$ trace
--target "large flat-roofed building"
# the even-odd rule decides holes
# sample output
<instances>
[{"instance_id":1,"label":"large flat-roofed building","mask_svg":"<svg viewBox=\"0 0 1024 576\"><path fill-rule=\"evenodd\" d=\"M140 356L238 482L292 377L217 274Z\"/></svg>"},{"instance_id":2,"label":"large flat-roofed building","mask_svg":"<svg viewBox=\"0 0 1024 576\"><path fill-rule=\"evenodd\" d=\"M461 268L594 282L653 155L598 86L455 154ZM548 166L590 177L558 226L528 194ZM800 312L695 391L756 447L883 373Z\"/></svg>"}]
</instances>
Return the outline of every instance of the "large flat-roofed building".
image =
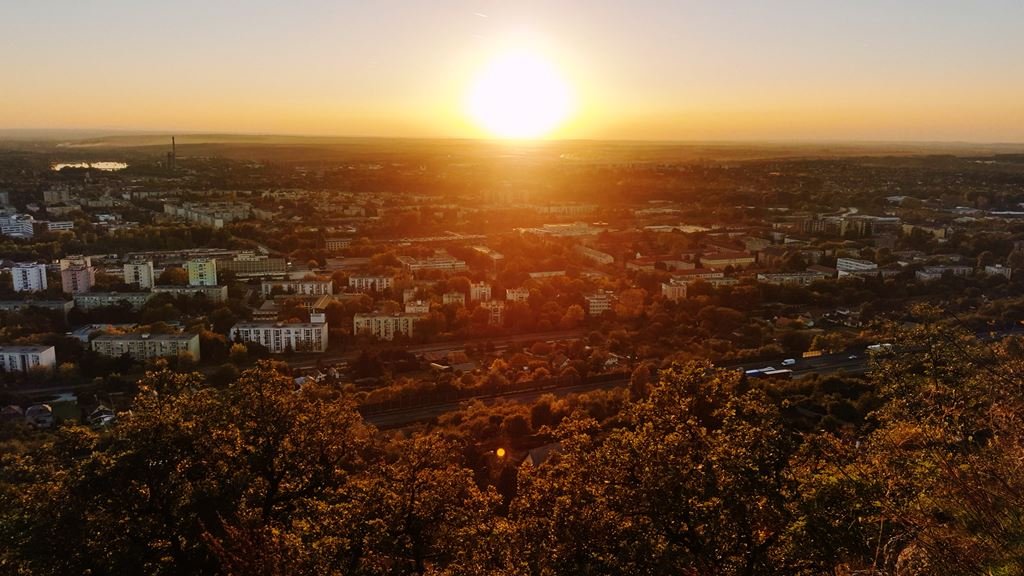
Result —
<instances>
[{"instance_id":1,"label":"large flat-roofed building","mask_svg":"<svg viewBox=\"0 0 1024 576\"><path fill-rule=\"evenodd\" d=\"M137 334L103 334L94 338L91 343L91 349L101 355L109 357L119 357L127 354L133 359L139 361L162 357L176 357L186 352L197 362L200 358L200 347L198 334L191 333L173 334L159 334L139 333Z\"/></svg>"},{"instance_id":2,"label":"large flat-roofed building","mask_svg":"<svg viewBox=\"0 0 1024 576\"><path fill-rule=\"evenodd\" d=\"M718 269L722 269L727 267L740 268L750 266L756 262L756 258L753 255L743 251L718 251L703 254L700 258L700 262L703 268Z\"/></svg>"},{"instance_id":3,"label":"large flat-roofed building","mask_svg":"<svg viewBox=\"0 0 1024 576\"><path fill-rule=\"evenodd\" d=\"M277 293L286 294L309 295L333 295L333 280L327 279L328 280L309 279L311 280L263 280L261 283L261 294L265 297Z\"/></svg>"},{"instance_id":4,"label":"large flat-roofed building","mask_svg":"<svg viewBox=\"0 0 1024 576\"><path fill-rule=\"evenodd\" d=\"M434 256L423 258L417 258L409 256L400 256L398 259L406 269L412 272L435 270L445 272L449 272L464 271L468 269L465 261L459 260L447 254L438 254Z\"/></svg>"},{"instance_id":5,"label":"large flat-roofed building","mask_svg":"<svg viewBox=\"0 0 1024 576\"><path fill-rule=\"evenodd\" d=\"M230 332L230 339L237 342L250 342L266 346L270 352L276 354L288 351L301 352L326 352L328 344L328 327L323 314L311 314L311 322L305 323L286 323L270 321L248 322L242 322L235 325Z\"/></svg>"},{"instance_id":6,"label":"large flat-roofed building","mask_svg":"<svg viewBox=\"0 0 1024 576\"><path fill-rule=\"evenodd\" d=\"M18 372L26 372L33 369L40 369L53 370L56 366L55 348L51 346L0 346L0 368L9 373Z\"/></svg>"},{"instance_id":7,"label":"large flat-roofed building","mask_svg":"<svg viewBox=\"0 0 1024 576\"><path fill-rule=\"evenodd\" d=\"M831 275L817 271L805 271L801 272L767 273L758 274L756 278L758 282L776 285L798 285L805 286L817 281L831 278Z\"/></svg>"},{"instance_id":8,"label":"large flat-roofed building","mask_svg":"<svg viewBox=\"0 0 1024 576\"><path fill-rule=\"evenodd\" d=\"M63 292L73 294L87 293L91 289L95 282L95 270L92 265L91 258L87 256L70 256L61 259L59 265L61 274L62 286Z\"/></svg>"},{"instance_id":9,"label":"large flat-roofed building","mask_svg":"<svg viewBox=\"0 0 1024 576\"><path fill-rule=\"evenodd\" d=\"M356 291L365 292L382 292L393 287L394 282L394 278L389 276L354 275L349 277L348 282L348 287Z\"/></svg>"},{"instance_id":10,"label":"large flat-roofed building","mask_svg":"<svg viewBox=\"0 0 1024 576\"><path fill-rule=\"evenodd\" d=\"M325 246L328 251L336 252L344 249L351 245L351 238L327 238L325 241Z\"/></svg>"},{"instance_id":11,"label":"large flat-roofed building","mask_svg":"<svg viewBox=\"0 0 1024 576\"><path fill-rule=\"evenodd\" d=\"M239 202L212 202L208 203L184 203L180 204L164 203L164 213L170 215L203 225L215 228L222 228L225 223L252 218L252 209L250 204Z\"/></svg>"},{"instance_id":12,"label":"large flat-roofed building","mask_svg":"<svg viewBox=\"0 0 1024 576\"><path fill-rule=\"evenodd\" d=\"M127 284L135 284L141 289L151 289L154 285L154 269L152 261L138 261L125 264L123 270L124 282Z\"/></svg>"},{"instance_id":13,"label":"large flat-roofed building","mask_svg":"<svg viewBox=\"0 0 1024 576\"><path fill-rule=\"evenodd\" d=\"M213 259L204 259L189 260L186 264L186 268L188 275L188 284L194 286L217 286L217 261Z\"/></svg>"},{"instance_id":14,"label":"large flat-roofed building","mask_svg":"<svg viewBox=\"0 0 1024 576\"><path fill-rule=\"evenodd\" d=\"M368 335L383 340L392 340L399 335L408 337L413 336L414 324L423 317L417 314L388 314L380 312L356 313L353 319L353 333L357 335Z\"/></svg>"},{"instance_id":15,"label":"large flat-roofed building","mask_svg":"<svg viewBox=\"0 0 1024 576\"><path fill-rule=\"evenodd\" d=\"M126 302L135 310L141 309L145 304L154 294L151 292L91 292L76 294L73 297L75 306L83 310L91 310L104 307L115 306L120 306L122 302Z\"/></svg>"},{"instance_id":16,"label":"large flat-roofed building","mask_svg":"<svg viewBox=\"0 0 1024 576\"><path fill-rule=\"evenodd\" d=\"M170 294L174 296L202 296L212 302L225 302L228 298L228 287L222 285L218 286L188 285L159 285L152 288L153 294Z\"/></svg>"},{"instance_id":17,"label":"large flat-roofed building","mask_svg":"<svg viewBox=\"0 0 1024 576\"><path fill-rule=\"evenodd\" d=\"M56 300L30 300L6 300L0 301L0 311L15 312L22 312L34 308L60 312L65 316L74 306L74 301Z\"/></svg>"},{"instance_id":18,"label":"large flat-roofed building","mask_svg":"<svg viewBox=\"0 0 1024 576\"><path fill-rule=\"evenodd\" d=\"M46 265L35 263L16 263L11 269L13 290L16 292L36 292L45 291L47 287Z\"/></svg>"},{"instance_id":19,"label":"large flat-roofed building","mask_svg":"<svg viewBox=\"0 0 1024 576\"><path fill-rule=\"evenodd\" d=\"M230 272L240 277L253 277L284 274L287 270L287 263L284 258L272 257L250 253L242 253L231 259L217 259L218 270L225 272Z\"/></svg>"}]
</instances>

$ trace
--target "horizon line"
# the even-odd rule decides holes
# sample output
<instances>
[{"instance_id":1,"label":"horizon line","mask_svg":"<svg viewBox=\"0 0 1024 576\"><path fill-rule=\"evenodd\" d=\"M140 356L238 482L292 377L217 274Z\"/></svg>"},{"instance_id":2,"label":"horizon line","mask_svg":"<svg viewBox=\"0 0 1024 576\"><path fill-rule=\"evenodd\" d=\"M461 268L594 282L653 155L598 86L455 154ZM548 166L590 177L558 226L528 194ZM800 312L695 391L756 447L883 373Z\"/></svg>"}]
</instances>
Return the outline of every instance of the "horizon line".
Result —
<instances>
[{"instance_id":1,"label":"horizon line","mask_svg":"<svg viewBox=\"0 0 1024 576\"><path fill-rule=\"evenodd\" d=\"M72 128L0 128L0 139L28 140L51 133L51 139L59 139L56 134L63 133L83 133L78 137L84 140L134 136L205 137L293 138L314 139L385 140L475 142L492 144L537 145L582 142L609 143L650 143L662 145L729 145L750 144L773 145L843 145L992 146L1001 147L1024 146L1024 141L949 140L853 139L833 138L719 138L697 139L657 138L560 138L556 137L527 139L460 136L406 136L321 134L255 131L221 131L103 128Z\"/></svg>"}]
</instances>

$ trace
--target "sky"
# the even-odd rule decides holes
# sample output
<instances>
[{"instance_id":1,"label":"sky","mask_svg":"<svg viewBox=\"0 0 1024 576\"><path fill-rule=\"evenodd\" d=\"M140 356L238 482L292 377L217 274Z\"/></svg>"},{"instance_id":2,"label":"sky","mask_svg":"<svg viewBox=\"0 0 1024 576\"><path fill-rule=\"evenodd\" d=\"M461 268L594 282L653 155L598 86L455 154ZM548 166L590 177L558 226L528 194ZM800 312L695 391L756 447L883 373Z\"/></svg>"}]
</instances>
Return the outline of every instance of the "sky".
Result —
<instances>
[{"instance_id":1,"label":"sky","mask_svg":"<svg viewBox=\"0 0 1024 576\"><path fill-rule=\"evenodd\" d=\"M491 137L467 113L466 95L489 62L505 51L524 49L540 55L556 69L572 93L572 113L548 137L571 138L681 140L802 140L1024 142L1024 2L988 0L626 0L358 0L244 0L0 0L0 129L85 129L409 137Z\"/></svg>"}]
</instances>

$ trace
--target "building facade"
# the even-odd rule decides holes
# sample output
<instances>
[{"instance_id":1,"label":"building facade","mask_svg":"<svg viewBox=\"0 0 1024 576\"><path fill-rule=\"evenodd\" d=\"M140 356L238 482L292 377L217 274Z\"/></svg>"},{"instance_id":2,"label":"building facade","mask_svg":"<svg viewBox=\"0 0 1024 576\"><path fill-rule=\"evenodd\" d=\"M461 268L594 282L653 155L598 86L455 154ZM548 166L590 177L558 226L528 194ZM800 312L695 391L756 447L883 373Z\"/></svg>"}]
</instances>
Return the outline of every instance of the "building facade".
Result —
<instances>
[{"instance_id":1,"label":"building facade","mask_svg":"<svg viewBox=\"0 0 1024 576\"><path fill-rule=\"evenodd\" d=\"M327 280L265 280L261 282L261 294L265 297L269 296L276 292L287 294L310 295L333 295L333 281L329 279Z\"/></svg>"},{"instance_id":2,"label":"building facade","mask_svg":"<svg viewBox=\"0 0 1024 576\"><path fill-rule=\"evenodd\" d=\"M91 345L92 350L104 356L111 357L118 357L128 354L133 360L142 361L163 357L176 357L186 353L194 360L198 361L200 357L200 347L198 334L191 333L175 334L155 334L141 333L139 334L105 334L98 336L92 340Z\"/></svg>"},{"instance_id":3,"label":"building facade","mask_svg":"<svg viewBox=\"0 0 1024 576\"><path fill-rule=\"evenodd\" d=\"M11 269L13 288L15 292L39 292L47 290L46 266L44 264L32 263L17 263Z\"/></svg>"},{"instance_id":4,"label":"building facade","mask_svg":"<svg viewBox=\"0 0 1024 576\"><path fill-rule=\"evenodd\" d=\"M37 368L44 369L52 371L56 366L55 348L51 346L0 346L0 368L9 373L18 372L25 372Z\"/></svg>"},{"instance_id":5,"label":"building facade","mask_svg":"<svg viewBox=\"0 0 1024 576\"><path fill-rule=\"evenodd\" d=\"M189 285L198 286L217 286L217 261L213 259L194 259L187 261L186 266Z\"/></svg>"},{"instance_id":6,"label":"building facade","mask_svg":"<svg viewBox=\"0 0 1024 576\"><path fill-rule=\"evenodd\" d=\"M250 342L266 346L270 352L277 354L289 351L300 352L326 352L328 344L328 327L323 314L312 314L310 323L294 323L288 324L274 321L244 322L236 324L230 331L230 339L236 342Z\"/></svg>"},{"instance_id":7,"label":"building facade","mask_svg":"<svg viewBox=\"0 0 1024 576\"><path fill-rule=\"evenodd\" d=\"M87 256L69 256L69 257L61 259L59 264L61 274L62 288L63 292L73 294L79 294L86 293L92 288L95 283L95 270L91 262L91 258Z\"/></svg>"},{"instance_id":8,"label":"building facade","mask_svg":"<svg viewBox=\"0 0 1024 576\"><path fill-rule=\"evenodd\" d=\"M124 282L127 284L135 284L142 290L152 289L155 283L153 262L149 261L140 261L138 262L131 262L124 265Z\"/></svg>"},{"instance_id":9,"label":"building facade","mask_svg":"<svg viewBox=\"0 0 1024 576\"><path fill-rule=\"evenodd\" d=\"M380 312L373 312L369 313L358 313L353 316L353 334L372 336L381 340L392 340L397 336L412 337L415 324L423 316L415 314L388 314Z\"/></svg>"},{"instance_id":10,"label":"building facade","mask_svg":"<svg viewBox=\"0 0 1024 576\"><path fill-rule=\"evenodd\" d=\"M348 280L348 285L350 289L361 292L382 292L393 287L394 279L389 276L371 276L357 275L355 276L350 276Z\"/></svg>"},{"instance_id":11,"label":"building facade","mask_svg":"<svg viewBox=\"0 0 1024 576\"><path fill-rule=\"evenodd\" d=\"M478 283L472 283L470 287L470 297L471 301L489 301L491 298L491 286L483 282Z\"/></svg>"},{"instance_id":12,"label":"building facade","mask_svg":"<svg viewBox=\"0 0 1024 576\"><path fill-rule=\"evenodd\" d=\"M126 301L134 311L142 308L154 294L151 292L90 292L88 293L80 293L73 296L75 306L86 311L104 307L119 306Z\"/></svg>"}]
</instances>

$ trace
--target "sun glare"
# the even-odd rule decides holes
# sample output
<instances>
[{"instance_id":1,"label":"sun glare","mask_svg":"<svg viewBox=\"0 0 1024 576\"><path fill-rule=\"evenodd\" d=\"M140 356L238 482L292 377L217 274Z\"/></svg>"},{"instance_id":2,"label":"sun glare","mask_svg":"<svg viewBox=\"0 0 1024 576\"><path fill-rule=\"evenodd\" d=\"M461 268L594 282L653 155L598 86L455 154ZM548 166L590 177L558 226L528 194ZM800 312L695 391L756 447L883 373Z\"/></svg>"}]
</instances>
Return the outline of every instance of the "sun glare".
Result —
<instances>
[{"instance_id":1,"label":"sun glare","mask_svg":"<svg viewBox=\"0 0 1024 576\"><path fill-rule=\"evenodd\" d=\"M476 124L495 137L515 139L539 138L549 134L568 118L572 110L571 93L568 85L558 70L550 61L530 52L518 51L504 54L491 61L482 71L468 93L467 110Z\"/></svg>"}]
</instances>

